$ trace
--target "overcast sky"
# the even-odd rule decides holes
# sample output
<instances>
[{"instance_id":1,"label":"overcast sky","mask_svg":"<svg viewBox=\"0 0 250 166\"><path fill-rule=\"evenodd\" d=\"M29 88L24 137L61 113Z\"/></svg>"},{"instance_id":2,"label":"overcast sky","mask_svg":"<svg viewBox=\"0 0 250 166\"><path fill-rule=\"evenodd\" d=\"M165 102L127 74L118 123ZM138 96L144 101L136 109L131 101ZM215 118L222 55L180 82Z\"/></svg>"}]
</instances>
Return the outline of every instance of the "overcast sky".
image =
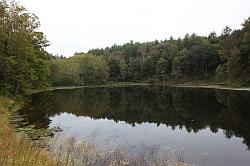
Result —
<instances>
[{"instance_id":1,"label":"overcast sky","mask_svg":"<svg viewBox=\"0 0 250 166\"><path fill-rule=\"evenodd\" d=\"M40 30L45 33L51 45L47 50L52 53L67 56L71 56L76 52L86 52L92 48L100 48L110 46L114 44L122 44L131 40L143 42L148 41L152 41L156 39L163 40L172 36L175 38L182 37L187 33L191 33L195 32L199 35L207 35L213 31L220 34L223 27L228 25L233 29L237 29L241 27L241 23L250 16L250 0L19 0L29 11L35 13L40 19L41 25Z\"/></svg>"}]
</instances>

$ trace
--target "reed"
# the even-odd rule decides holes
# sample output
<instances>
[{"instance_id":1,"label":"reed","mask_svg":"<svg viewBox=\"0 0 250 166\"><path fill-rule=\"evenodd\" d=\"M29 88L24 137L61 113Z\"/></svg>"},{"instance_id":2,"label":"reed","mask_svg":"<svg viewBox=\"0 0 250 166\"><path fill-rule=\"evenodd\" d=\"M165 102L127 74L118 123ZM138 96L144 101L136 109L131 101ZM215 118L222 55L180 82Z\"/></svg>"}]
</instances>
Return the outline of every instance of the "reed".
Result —
<instances>
[{"instance_id":1,"label":"reed","mask_svg":"<svg viewBox=\"0 0 250 166\"><path fill-rule=\"evenodd\" d=\"M12 127L9 123L9 118L12 110L10 109L15 109L15 102L5 97L0 97L0 152L0 161L1 165L8 166L32 166L36 165L43 166L53 166L64 165L62 164L52 158L47 151L38 148L38 147L34 146L32 142L28 140L25 140L25 139L14 132Z\"/></svg>"},{"instance_id":2,"label":"reed","mask_svg":"<svg viewBox=\"0 0 250 166\"><path fill-rule=\"evenodd\" d=\"M93 143L89 140L81 141L83 140L78 140L73 136L66 136L59 133L51 140L50 145L50 150L57 160L61 162L66 163L66 165L87 166L93 166L91 165L98 166L191 166L185 162L184 156L174 154L174 156L169 156L168 152L164 153L158 145L149 149L149 153L145 153L140 155L133 155L133 149L126 149L121 146L117 146L110 148L102 148ZM105 145L103 146L107 147L110 145Z\"/></svg>"}]
</instances>

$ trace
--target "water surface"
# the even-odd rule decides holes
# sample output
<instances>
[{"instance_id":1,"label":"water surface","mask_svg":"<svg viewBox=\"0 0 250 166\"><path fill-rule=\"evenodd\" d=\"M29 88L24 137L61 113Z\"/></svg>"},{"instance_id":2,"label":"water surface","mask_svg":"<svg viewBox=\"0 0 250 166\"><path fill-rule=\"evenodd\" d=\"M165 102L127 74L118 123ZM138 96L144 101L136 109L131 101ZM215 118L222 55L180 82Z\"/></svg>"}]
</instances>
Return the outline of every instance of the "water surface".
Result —
<instances>
[{"instance_id":1,"label":"water surface","mask_svg":"<svg viewBox=\"0 0 250 166\"><path fill-rule=\"evenodd\" d=\"M250 165L250 151L248 150L250 146L250 93L245 91L216 90L212 89L178 88L163 86L136 86L132 87L106 88L87 88L49 91L33 94L23 109L19 111L28 123L34 125L38 128L42 128L59 127L63 129L63 133L70 134L80 139L89 139L97 144L101 146L108 146L107 141L112 142L112 146L121 146L128 147L135 146L134 153L139 154L145 153L149 149L156 146L161 149L169 152L183 155L186 160L197 165L234 166L245 166Z\"/></svg>"}]
</instances>

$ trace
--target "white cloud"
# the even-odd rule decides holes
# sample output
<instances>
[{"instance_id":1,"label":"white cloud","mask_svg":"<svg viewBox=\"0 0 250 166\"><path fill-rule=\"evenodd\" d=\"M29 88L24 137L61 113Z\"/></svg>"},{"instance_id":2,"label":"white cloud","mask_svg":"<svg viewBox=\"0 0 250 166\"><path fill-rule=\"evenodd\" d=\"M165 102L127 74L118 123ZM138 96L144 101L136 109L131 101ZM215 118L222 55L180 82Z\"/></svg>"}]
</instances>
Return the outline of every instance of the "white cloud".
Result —
<instances>
[{"instance_id":1,"label":"white cloud","mask_svg":"<svg viewBox=\"0 0 250 166\"><path fill-rule=\"evenodd\" d=\"M228 25L234 29L238 29L243 21L250 16L250 0L69 0L19 0L28 10L36 14L40 19L42 25L41 30L46 34L52 45L47 50L53 53L62 54L66 56L71 56L74 52L87 51L92 48L111 46L113 44L122 44L131 40L138 41L151 41L157 39L162 40L171 36L178 37L182 37L187 33L196 33L200 35L206 35L213 31L220 33L222 28Z\"/></svg>"}]
</instances>

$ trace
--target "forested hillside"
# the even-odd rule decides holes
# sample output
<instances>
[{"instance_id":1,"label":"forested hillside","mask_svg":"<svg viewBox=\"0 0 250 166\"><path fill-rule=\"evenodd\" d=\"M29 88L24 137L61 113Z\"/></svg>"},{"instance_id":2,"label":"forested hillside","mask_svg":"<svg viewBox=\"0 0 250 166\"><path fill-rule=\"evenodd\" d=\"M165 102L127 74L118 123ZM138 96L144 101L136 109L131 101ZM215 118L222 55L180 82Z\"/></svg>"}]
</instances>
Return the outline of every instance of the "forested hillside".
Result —
<instances>
[{"instance_id":1,"label":"forested hillside","mask_svg":"<svg viewBox=\"0 0 250 166\"><path fill-rule=\"evenodd\" d=\"M60 81L57 77L65 77L61 80L69 79L73 83L71 78L73 74L78 81L73 82L77 84L87 83L99 83L107 81L118 82L139 82L144 81L153 82L166 81L170 80L180 83L188 81L201 80L211 80L216 82L241 85L250 85L250 19L247 19L242 25L242 29L233 31L230 27L225 27L220 35L218 37L215 32L211 32L208 36L199 36L195 34L186 34L184 38L175 39L172 37L163 41L154 40L156 41L141 43L132 41L121 46L115 45L102 49L97 49L89 50L88 54L82 53L76 53L73 57L66 59L60 59L55 60L54 67L55 69L64 68L65 72L57 73L51 78L56 78L56 80L52 79L57 85L67 83L64 81ZM103 77L96 80L95 79L98 72L96 68L102 68L94 62L92 67L82 68L77 69L77 65L79 65L80 61L72 66L72 60L84 56L91 57L95 60L95 56L105 62L103 63L105 70ZM74 66L74 71L72 72L72 67ZM81 80L89 80L87 81L79 81ZM66 73L72 73L70 75Z\"/></svg>"},{"instance_id":2,"label":"forested hillside","mask_svg":"<svg viewBox=\"0 0 250 166\"><path fill-rule=\"evenodd\" d=\"M250 18L244 21L240 30L233 30L226 26L218 36L215 32L211 32L208 36L199 36L195 34L186 34L184 38L177 39L172 37L163 41L154 40L156 41L141 43L132 41L123 45L116 45L102 49L93 49L88 51L88 53L75 53L75 55L69 58L54 56L48 53L45 49L49 44L44 34L38 31L39 23L37 16L28 12L24 7L13 2L0 1L0 92L3 94L12 94L23 93L29 89L38 89L50 86L81 85L88 85L99 84L107 82L140 82L144 81L152 83L170 81L180 83L197 80L210 80L221 83L235 84L245 86L250 85Z\"/></svg>"}]
</instances>

